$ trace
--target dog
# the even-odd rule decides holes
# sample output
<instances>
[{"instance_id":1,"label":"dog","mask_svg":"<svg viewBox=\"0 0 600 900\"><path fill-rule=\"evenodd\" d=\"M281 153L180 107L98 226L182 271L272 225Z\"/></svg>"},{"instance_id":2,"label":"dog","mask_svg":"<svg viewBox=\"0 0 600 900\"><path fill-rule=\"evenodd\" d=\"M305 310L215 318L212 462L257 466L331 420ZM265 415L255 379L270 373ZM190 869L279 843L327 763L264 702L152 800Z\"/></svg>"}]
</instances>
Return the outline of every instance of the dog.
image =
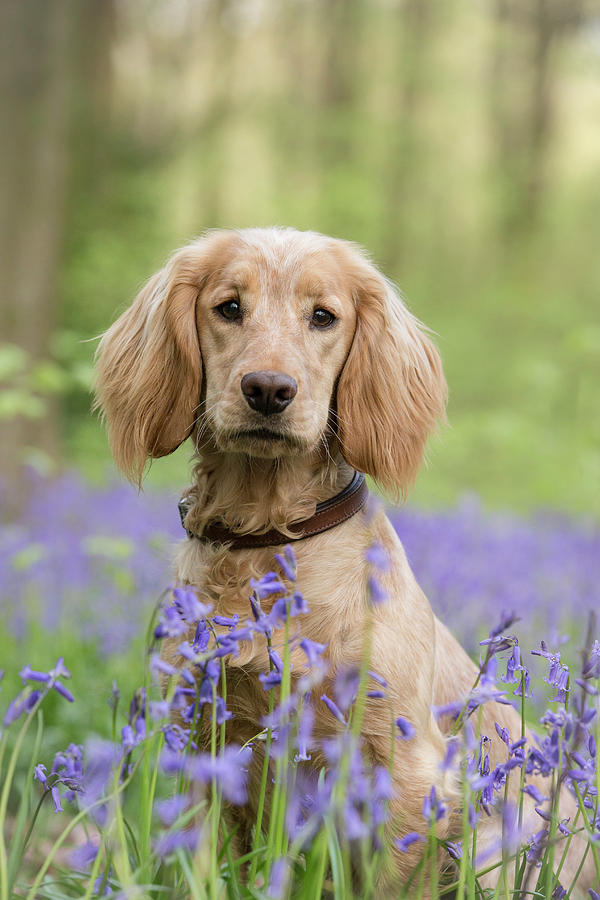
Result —
<instances>
[{"instance_id":1,"label":"dog","mask_svg":"<svg viewBox=\"0 0 600 900\"><path fill-rule=\"evenodd\" d=\"M461 799L451 778L439 768L447 748L450 720L438 720L431 711L469 693L478 674L474 663L435 615L412 574L400 542L382 507L365 514L330 515L328 527L297 540L299 530L321 510L344 506L344 491L360 495L355 473L366 473L387 496L400 501L410 488L421 465L428 438L444 418L447 392L440 356L426 328L410 313L397 290L354 244L315 233L275 228L212 232L177 251L103 337L99 348L97 390L116 464L139 485L148 461L169 454L190 437L196 450L193 480L183 512L189 536L177 554L176 573L179 582L198 586L220 615L247 617L251 582L272 568L273 544L294 540L299 584L311 610L302 626L304 635L325 645L331 676L347 665L360 663L367 617L372 614L372 662L388 685L388 700L368 699L362 732L368 759L388 767L390 754L389 708L415 726L415 737L394 755L388 838L423 829L423 800L433 785L451 806L451 813L437 825L439 838L449 837L460 818ZM228 739L243 743L256 734L269 702L255 674L265 669L265 649L248 642L228 668L228 704L235 716L228 724ZM522 733L519 717L511 707L490 702L482 709L481 730L491 738L491 766L506 758L506 749L496 734L495 721L508 728L513 741ZM380 892L393 895L409 876L422 851L417 843L404 854L394 850L394 865L381 876ZM390 564L380 579L387 601L373 605L368 595L369 565L364 552L374 541L386 551ZM250 834L262 764L260 756L250 774L250 799L240 832ZM324 737L335 728L329 710L316 708L315 735ZM500 834L497 816L480 826L480 846ZM298 649L292 651L293 678L302 673L305 661ZM176 663L178 638L164 641L165 657ZM533 830L541 828L526 797ZM566 868L576 871L581 853Z\"/></svg>"}]
</instances>

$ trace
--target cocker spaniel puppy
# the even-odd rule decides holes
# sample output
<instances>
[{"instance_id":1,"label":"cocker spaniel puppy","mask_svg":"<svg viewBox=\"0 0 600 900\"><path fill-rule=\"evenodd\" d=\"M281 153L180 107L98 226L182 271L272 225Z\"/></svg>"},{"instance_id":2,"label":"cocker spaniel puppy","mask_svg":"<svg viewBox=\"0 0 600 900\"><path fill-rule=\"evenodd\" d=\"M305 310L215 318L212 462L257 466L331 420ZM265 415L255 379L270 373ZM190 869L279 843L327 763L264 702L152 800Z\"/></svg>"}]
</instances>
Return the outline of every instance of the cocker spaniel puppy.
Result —
<instances>
[{"instance_id":1,"label":"cocker spaniel puppy","mask_svg":"<svg viewBox=\"0 0 600 900\"><path fill-rule=\"evenodd\" d=\"M409 489L422 462L426 441L445 411L446 385L438 352L423 326L410 313L396 290L355 245L314 233L281 228L213 232L176 252L101 340L98 363L98 394L116 463L138 483L148 460L170 454L189 437L195 446L195 466L183 513L189 536L178 552L176 574L181 583L197 585L219 615L247 617L251 580L271 569L274 546L307 534L294 542L299 584L311 610L302 625L304 635L325 645L331 680L343 667L360 662L367 619L372 614L372 666L388 682L388 699L368 699L362 729L368 759L388 766L390 749L390 708L415 726L415 737L394 755L389 837L423 829L423 800L433 784L453 810L439 825L439 837L447 837L460 818L460 798L451 778L439 766L446 752L451 719L438 721L431 710L468 693L478 672L474 664L434 613L410 570L401 544L381 506L359 514L366 492L358 473L367 473L386 495L399 499ZM235 716L228 724L228 739L243 743L257 734L269 703L255 675L265 668L265 648L256 642L243 644L239 657L228 660L228 703ZM520 720L512 708L489 702L482 711L481 730L492 739L491 764L505 759L505 747L496 735L495 721L508 728L513 740L521 734ZM364 550L375 542L385 549L391 562L381 581L388 600L373 606L368 594L369 566ZM405 853L395 852L394 867L382 875L381 892L394 891L409 875L422 851L417 843ZM250 802L240 831L250 833L261 768L260 749L250 775ZM328 709L316 707L315 736L323 738L337 727ZM500 833L497 817L480 827L480 843ZM296 648L292 654L294 680L306 669L305 656ZM176 662L178 638L165 642L167 657ZM575 869L581 854L566 863ZM315 751L314 766L324 762Z\"/></svg>"}]
</instances>

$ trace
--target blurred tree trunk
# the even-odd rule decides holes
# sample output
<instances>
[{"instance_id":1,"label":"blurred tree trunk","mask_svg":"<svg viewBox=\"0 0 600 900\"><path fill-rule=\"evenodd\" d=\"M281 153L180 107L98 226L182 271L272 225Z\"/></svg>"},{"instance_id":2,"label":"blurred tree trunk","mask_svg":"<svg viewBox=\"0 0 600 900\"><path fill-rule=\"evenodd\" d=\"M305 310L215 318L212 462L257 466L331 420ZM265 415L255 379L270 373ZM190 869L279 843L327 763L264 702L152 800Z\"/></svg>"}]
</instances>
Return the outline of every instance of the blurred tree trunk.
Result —
<instances>
[{"instance_id":1,"label":"blurred tree trunk","mask_svg":"<svg viewBox=\"0 0 600 900\"><path fill-rule=\"evenodd\" d=\"M87 92L92 68L97 74L95 49L102 31L100 23L111 9L111 0L86 0L75 8L73 0L5 0L0 5L0 113L4 126L0 133L0 170L2 174L2 195L0 205L0 274L3 290L0 318L1 340L18 344L29 354L33 364L49 355L49 343L57 320L58 285L69 189L69 168L73 149L85 155L91 143L74 130L73 112L94 106ZM60 420L57 402L49 401L46 414L37 420L21 416L4 423L0 454L0 469L10 483L19 476L25 447L40 448L56 460L60 451ZM81 91L79 102L73 103L73 89Z\"/></svg>"},{"instance_id":2,"label":"blurred tree trunk","mask_svg":"<svg viewBox=\"0 0 600 900\"><path fill-rule=\"evenodd\" d=\"M423 107L424 84L431 46L436 13L431 0L407 0L396 14L394 34L393 92L386 138L385 176L383 180L384 192L382 199L382 232L380 240L383 265L391 270L398 267L408 248L411 208L414 197L411 188L418 169L420 114Z\"/></svg>"},{"instance_id":3,"label":"blurred tree trunk","mask_svg":"<svg viewBox=\"0 0 600 900\"><path fill-rule=\"evenodd\" d=\"M570 29L580 24L582 12L581 0L496 0L494 8L494 44L491 59L489 87L494 165L500 173L500 230L508 242L518 238L537 224L543 205L544 193L548 183L548 158L553 136L556 86L556 59L558 46Z\"/></svg>"},{"instance_id":4,"label":"blurred tree trunk","mask_svg":"<svg viewBox=\"0 0 600 900\"><path fill-rule=\"evenodd\" d=\"M348 183L347 177L356 163L356 144L361 121L357 110L361 77L361 36L363 31L365 12L363 0L320 0L316 5L317 29L323 37L323 51L317 100L315 106L316 124L315 165L318 182L318 195L321 202L318 214L323 230L334 233L341 222L347 221L353 211L350 197L338 185Z\"/></svg>"}]
</instances>

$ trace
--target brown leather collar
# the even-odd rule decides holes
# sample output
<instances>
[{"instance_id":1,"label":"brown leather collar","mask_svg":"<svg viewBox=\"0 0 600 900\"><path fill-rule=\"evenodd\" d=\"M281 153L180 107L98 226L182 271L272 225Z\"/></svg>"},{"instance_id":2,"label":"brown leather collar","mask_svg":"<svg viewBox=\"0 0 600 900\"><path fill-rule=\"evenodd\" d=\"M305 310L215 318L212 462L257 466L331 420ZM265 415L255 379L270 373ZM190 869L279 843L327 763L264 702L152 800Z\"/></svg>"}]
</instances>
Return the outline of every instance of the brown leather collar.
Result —
<instances>
[{"instance_id":1,"label":"brown leather collar","mask_svg":"<svg viewBox=\"0 0 600 900\"><path fill-rule=\"evenodd\" d=\"M189 538L195 538L204 542L226 543L231 545L229 549L240 549L278 546L310 537L328 530L345 521L357 513L364 505L368 496L368 490L363 473L356 472L348 486L335 496L317 505L315 514L308 519L290 525L291 536L287 536L275 529L270 530L262 534L241 534L231 531L227 526L214 522L207 525L200 535L186 529ZM182 498L178 505L182 524L185 529L184 521L191 506L190 498L186 496Z\"/></svg>"}]
</instances>

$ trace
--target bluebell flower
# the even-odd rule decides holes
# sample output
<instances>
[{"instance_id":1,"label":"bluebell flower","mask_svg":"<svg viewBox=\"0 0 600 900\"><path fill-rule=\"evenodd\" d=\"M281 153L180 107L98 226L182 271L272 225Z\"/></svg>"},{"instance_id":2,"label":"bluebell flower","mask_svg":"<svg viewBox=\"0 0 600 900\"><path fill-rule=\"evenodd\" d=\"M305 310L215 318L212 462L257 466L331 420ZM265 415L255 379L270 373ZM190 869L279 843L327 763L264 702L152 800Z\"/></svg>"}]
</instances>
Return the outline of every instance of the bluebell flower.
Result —
<instances>
[{"instance_id":1,"label":"bluebell flower","mask_svg":"<svg viewBox=\"0 0 600 900\"><path fill-rule=\"evenodd\" d=\"M196 624L199 620L204 619L209 615L212 610L212 605L200 602L196 590L190 586L173 588L173 593L174 603L183 620L190 624Z\"/></svg>"},{"instance_id":2,"label":"bluebell flower","mask_svg":"<svg viewBox=\"0 0 600 900\"><path fill-rule=\"evenodd\" d=\"M272 863L269 879L268 890L268 897L274 900L279 900L285 896L289 879L289 864L286 858L279 858Z\"/></svg>"},{"instance_id":3,"label":"bluebell flower","mask_svg":"<svg viewBox=\"0 0 600 900\"><path fill-rule=\"evenodd\" d=\"M285 594L286 590L285 586L274 572L268 572L257 580L251 577L250 586L255 593L259 600L278 594Z\"/></svg>"},{"instance_id":4,"label":"bluebell flower","mask_svg":"<svg viewBox=\"0 0 600 900\"><path fill-rule=\"evenodd\" d=\"M385 688L388 686L387 681L379 674L371 670L368 670L368 675L380 685Z\"/></svg>"},{"instance_id":5,"label":"bluebell flower","mask_svg":"<svg viewBox=\"0 0 600 900\"><path fill-rule=\"evenodd\" d=\"M177 606L174 604L161 610L159 621L154 630L154 637L159 640L168 637L173 637L185 634L189 631L190 625L183 619Z\"/></svg>"},{"instance_id":6,"label":"bluebell flower","mask_svg":"<svg viewBox=\"0 0 600 900\"><path fill-rule=\"evenodd\" d=\"M183 828L173 832L168 832L160 837L155 844L155 851L158 856L163 859L174 853L177 849L184 849L194 853L198 844L201 832L199 828Z\"/></svg>"},{"instance_id":7,"label":"bluebell flower","mask_svg":"<svg viewBox=\"0 0 600 900\"><path fill-rule=\"evenodd\" d=\"M282 673L283 671L283 662L281 658L279 653L273 648L269 648L268 653L269 657L274 668L277 672Z\"/></svg>"},{"instance_id":8,"label":"bluebell flower","mask_svg":"<svg viewBox=\"0 0 600 900\"><path fill-rule=\"evenodd\" d=\"M451 770L453 766L453 762L459 747L459 741L455 738L448 740L446 747L445 757L439 765L440 770L444 772Z\"/></svg>"},{"instance_id":9,"label":"bluebell flower","mask_svg":"<svg viewBox=\"0 0 600 900\"><path fill-rule=\"evenodd\" d=\"M586 679L592 679L590 678L600 679L600 641L595 640L591 649L588 657L584 664L582 675Z\"/></svg>"},{"instance_id":10,"label":"bluebell flower","mask_svg":"<svg viewBox=\"0 0 600 900\"><path fill-rule=\"evenodd\" d=\"M341 711L335 703L334 701L329 698L326 694L322 694L321 699L327 706L330 711L334 716L341 724L346 725L347 723Z\"/></svg>"},{"instance_id":11,"label":"bluebell flower","mask_svg":"<svg viewBox=\"0 0 600 900\"><path fill-rule=\"evenodd\" d=\"M50 681L52 677L51 674L33 670L28 663L20 672L19 674L23 681L32 680L37 682L46 683Z\"/></svg>"},{"instance_id":12,"label":"bluebell flower","mask_svg":"<svg viewBox=\"0 0 600 900\"><path fill-rule=\"evenodd\" d=\"M253 750L248 746L241 748L233 743L224 747L220 754L214 757L209 754L199 754L185 758L184 769L187 776L191 779L204 784L209 784L214 779L226 800L236 805L243 805L247 799L246 783L247 779L247 769Z\"/></svg>"},{"instance_id":13,"label":"bluebell flower","mask_svg":"<svg viewBox=\"0 0 600 900\"><path fill-rule=\"evenodd\" d=\"M329 644L321 644L306 638L302 638L299 643L299 645L306 655L309 667L312 667L320 665L322 661L321 657L328 645Z\"/></svg>"},{"instance_id":14,"label":"bluebell flower","mask_svg":"<svg viewBox=\"0 0 600 900\"><path fill-rule=\"evenodd\" d=\"M69 854L68 860L70 866L77 870L88 870L92 865L97 855L99 849L99 845L87 840L85 843L72 850Z\"/></svg>"},{"instance_id":15,"label":"bluebell flower","mask_svg":"<svg viewBox=\"0 0 600 900\"><path fill-rule=\"evenodd\" d=\"M239 622L239 616L236 612L233 617L229 617L220 615L215 615L211 618L215 625L223 626L232 628L236 628Z\"/></svg>"},{"instance_id":16,"label":"bluebell flower","mask_svg":"<svg viewBox=\"0 0 600 900\"><path fill-rule=\"evenodd\" d=\"M314 712L310 703L305 703L298 721L298 726L297 741L298 751L295 756L295 762L311 760L311 756L308 751L311 743L314 720Z\"/></svg>"},{"instance_id":17,"label":"bluebell flower","mask_svg":"<svg viewBox=\"0 0 600 900\"><path fill-rule=\"evenodd\" d=\"M280 672L276 670L272 670L268 673L259 673L258 677L263 685L264 690L270 690L281 684L282 677Z\"/></svg>"},{"instance_id":18,"label":"bluebell flower","mask_svg":"<svg viewBox=\"0 0 600 900\"><path fill-rule=\"evenodd\" d=\"M50 790L56 813L63 812L63 808L61 804L61 799L59 789L55 783L50 789Z\"/></svg>"},{"instance_id":19,"label":"bluebell flower","mask_svg":"<svg viewBox=\"0 0 600 900\"><path fill-rule=\"evenodd\" d=\"M291 596L291 600L290 615L293 617L300 615L307 615L310 611L309 607L303 595L298 591L294 591Z\"/></svg>"},{"instance_id":20,"label":"bluebell flower","mask_svg":"<svg viewBox=\"0 0 600 900\"><path fill-rule=\"evenodd\" d=\"M297 573L297 561L292 547L289 544L284 547L282 554L276 553L274 556L284 575L289 581L294 582L296 581Z\"/></svg>"},{"instance_id":21,"label":"bluebell flower","mask_svg":"<svg viewBox=\"0 0 600 900\"><path fill-rule=\"evenodd\" d=\"M406 719L400 716L394 721L399 731L399 739L406 741L412 739L416 733L415 727Z\"/></svg>"},{"instance_id":22,"label":"bluebell flower","mask_svg":"<svg viewBox=\"0 0 600 900\"><path fill-rule=\"evenodd\" d=\"M380 766L375 766L373 772L373 782L370 797L370 808L372 825L376 829L387 821L388 815L388 806L392 796L392 784L390 774L387 768Z\"/></svg>"},{"instance_id":23,"label":"bluebell flower","mask_svg":"<svg viewBox=\"0 0 600 900\"><path fill-rule=\"evenodd\" d=\"M39 781L45 788L47 784L46 766L43 764L39 764L34 767L34 779Z\"/></svg>"},{"instance_id":24,"label":"bluebell flower","mask_svg":"<svg viewBox=\"0 0 600 900\"><path fill-rule=\"evenodd\" d=\"M225 701L222 697L218 696L215 702L215 707L216 721L217 725L221 725L233 717L233 713L227 709ZM212 710L211 712L211 719L212 717Z\"/></svg>"},{"instance_id":25,"label":"bluebell flower","mask_svg":"<svg viewBox=\"0 0 600 900\"><path fill-rule=\"evenodd\" d=\"M353 665L341 667L336 675L334 683L334 693L337 704L342 710L347 711L356 698L359 684L360 676L358 667Z\"/></svg>"},{"instance_id":26,"label":"bluebell flower","mask_svg":"<svg viewBox=\"0 0 600 900\"><path fill-rule=\"evenodd\" d=\"M385 549L382 544L378 542L374 542L367 549L365 553L365 559L372 565L383 573L390 571L391 567L391 563L389 554Z\"/></svg>"},{"instance_id":27,"label":"bluebell flower","mask_svg":"<svg viewBox=\"0 0 600 900\"><path fill-rule=\"evenodd\" d=\"M433 820L437 822L445 816L447 811L447 807L437 795L435 786L432 786L430 792L425 798L423 804L423 817L429 822Z\"/></svg>"},{"instance_id":28,"label":"bluebell flower","mask_svg":"<svg viewBox=\"0 0 600 900\"><path fill-rule=\"evenodd\" d=\"M394 839L394 844L401 852L405 853L414 843L425 840L424 836L416 832L410 832L400 839Z\"/></svg>"},{"instance_id":29,"label":"bluebell flower","mask_svg":"<svg viewBox=\"0 0 600 900\"><path fill-rule=\"evenodd\" d=\"M369 598L374 605L379 605L385 602L389 599L389 596L378 580L374 575L369 575L367 579L367 586Z\"/></svg>"},{"instance_id":30,"label":"bluebell flower","mask_svg":"<svg viewBox=\"0 0 600 900\"><path fill-rule=\"evenodd\" d=\"M458 842L446 841L446 848L450 857L456 861L460 861L462 858L462 842Z\"/></svg>"},{"instance_id":31,"label":"bluebell flower","mask_svg":"<svg viewBox=\"0 0 600 900\"><path fill-rule=\"evenodd\" d=\"M157 652L150 657L150 669L153 673L160 672L169 675L178 675L178 669L169 663L162 659Z\"/></svg>"},{"instance_id":32,"label":"bluebell flower","mask_svg":"<svg viewBox=\"0 0 600 900\"><path fill-rule=\"evenodd\" d=\"M155 802L153 808L163 825L170 826L176 821L190 803L189 797L180 794L176 794L166 799Z\"/></svg>"},{"instance_id":33,"label":"bluebell flower","mask_svg":"<svg viewBox=\"0 0 600 900\"><path fill-rule=\"evenodd\" d=\"M160 720L168 717L170 709L168 701L162 700L164 701L150 701L148 710L150 717L155 720Z\"/></svg>"}]
</instances>

